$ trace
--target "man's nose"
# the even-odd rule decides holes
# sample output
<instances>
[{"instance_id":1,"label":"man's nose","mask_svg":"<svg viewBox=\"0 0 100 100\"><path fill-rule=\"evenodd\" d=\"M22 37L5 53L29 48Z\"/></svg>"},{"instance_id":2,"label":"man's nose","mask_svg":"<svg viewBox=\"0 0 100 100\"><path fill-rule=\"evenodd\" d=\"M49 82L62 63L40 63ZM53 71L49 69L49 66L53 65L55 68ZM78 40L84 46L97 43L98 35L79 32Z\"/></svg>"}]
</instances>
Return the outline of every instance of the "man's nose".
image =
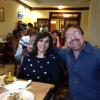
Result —
<instances>
[{"instance_id":1,"label":"man's nose","mask_svg":"<svg viewBox=\"0 0 100 100\"><path fill-rule=\"evenodd\" d=\"M71 34L71 39L75 39L75 35L73 34Z\"/></svg>"}]
</instances>

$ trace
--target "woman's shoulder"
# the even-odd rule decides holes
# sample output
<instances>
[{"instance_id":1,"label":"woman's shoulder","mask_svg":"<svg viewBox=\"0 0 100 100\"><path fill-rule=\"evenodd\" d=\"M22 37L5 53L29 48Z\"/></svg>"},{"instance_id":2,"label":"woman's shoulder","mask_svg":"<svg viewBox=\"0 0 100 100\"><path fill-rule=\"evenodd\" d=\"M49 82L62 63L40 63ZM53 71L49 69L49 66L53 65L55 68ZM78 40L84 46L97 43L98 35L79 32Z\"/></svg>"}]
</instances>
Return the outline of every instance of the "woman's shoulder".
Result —
<instances>
[{"instance_id":1,"label":"woman's shoulder","mask_svg":"<svg viewBox=\"0 0 100 100\"><path fill-rule=\"evenodd\" d=\"M31 59L32 58L33 60L34 56L32 52L28 52L24 57L24 58L29 59L30 58Z\"/></svg>"},{"instance_id":2,"label":"woman's shoulder","mask_svg":"<svg viewBox=\"0 0 100 100\"><path fill-rule=\"evenodd\" d=\"M54 48L54 52L58 55L63 54L64 56L64 54L68 53L69 49L70 48Z\"/></svg>"}]
</instances>

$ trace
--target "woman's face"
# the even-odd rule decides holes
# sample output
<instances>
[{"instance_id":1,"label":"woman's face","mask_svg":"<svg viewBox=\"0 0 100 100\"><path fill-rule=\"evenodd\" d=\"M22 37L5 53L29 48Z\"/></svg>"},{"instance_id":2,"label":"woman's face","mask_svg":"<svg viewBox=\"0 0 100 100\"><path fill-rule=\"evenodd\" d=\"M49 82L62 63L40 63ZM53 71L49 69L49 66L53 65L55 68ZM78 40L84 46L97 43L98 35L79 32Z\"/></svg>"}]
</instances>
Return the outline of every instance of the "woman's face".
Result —
<instances>
[{"instance_id":1,"label":"woman's face","mask_svg":"<svg viewBox=\"0 0 100 100\"><path fill-rule=\"evenodd\" d=\"M53 38L55 38L57 37L57 33L55 33L57 32L53 33L52 37L53 35Z\"/></svg>"},{"instance_id":2,"label":"woman's face","mask_svg":"<svg viewBox=\"0 0 100 100\"><path fill-rule=\"evenodd\" d=\"M53 40L53 44L56 44L57 42L57 33L56 32L52 34Z\"/></svg>"},{"instance_id":3,"label":"woman's face","mask_svg":"<svg viewBox=\"0 0 100 100\"><path fill-rule=\"evenodd\" d=\"M46 52L49 47L49 38L47 37L40 39L37 43L38 52L42 52L41 53L45 52L46 54Z\"/></svg>"}]
</instances>

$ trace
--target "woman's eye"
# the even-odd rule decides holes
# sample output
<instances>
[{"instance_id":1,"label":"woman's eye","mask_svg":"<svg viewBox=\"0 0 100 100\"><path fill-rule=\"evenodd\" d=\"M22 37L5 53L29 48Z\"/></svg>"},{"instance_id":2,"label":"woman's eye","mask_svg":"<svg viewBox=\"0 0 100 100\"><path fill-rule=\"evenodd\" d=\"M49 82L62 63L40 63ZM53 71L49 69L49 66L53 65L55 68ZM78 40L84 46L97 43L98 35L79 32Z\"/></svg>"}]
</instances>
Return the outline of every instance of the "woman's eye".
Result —
<instances>
[{"instance_id":1,"label":"woman's eye","mask_svg":"<svg viewBox=\"0 0 100 100\"><path fill-rule=\"evenodd\" d=\"M46 42L45 40L45 43L49 43L48 39Z\"/></svg>"},{"instance_id":2,"label":"woman's eye","mask_svg":"<svg viewBox=\"0 0 100 100\"><path fill-rule=\"evenodd\" d=\"M42 42L44 40L41 39L38 41Z\"/></svg>"}]
</instances>

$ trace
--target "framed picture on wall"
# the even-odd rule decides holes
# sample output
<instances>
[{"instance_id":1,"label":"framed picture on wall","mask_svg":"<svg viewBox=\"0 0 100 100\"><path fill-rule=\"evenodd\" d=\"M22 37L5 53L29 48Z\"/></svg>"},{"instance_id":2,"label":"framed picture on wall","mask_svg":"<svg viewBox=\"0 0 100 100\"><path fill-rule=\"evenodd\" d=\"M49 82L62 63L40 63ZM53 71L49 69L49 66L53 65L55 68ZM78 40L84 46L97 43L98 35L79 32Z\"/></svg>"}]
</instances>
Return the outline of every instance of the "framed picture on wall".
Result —
<instances>
[{"instance_id":1,"label":"framed picture on wall","mask_svg":"<svg viewBox=\"0 0 100 100\"><path fill-rule=\"evenodd\" d=\"M0 22L3 22L4 20L4 7L0 7Z\"/></svg>"}]
</instances>

